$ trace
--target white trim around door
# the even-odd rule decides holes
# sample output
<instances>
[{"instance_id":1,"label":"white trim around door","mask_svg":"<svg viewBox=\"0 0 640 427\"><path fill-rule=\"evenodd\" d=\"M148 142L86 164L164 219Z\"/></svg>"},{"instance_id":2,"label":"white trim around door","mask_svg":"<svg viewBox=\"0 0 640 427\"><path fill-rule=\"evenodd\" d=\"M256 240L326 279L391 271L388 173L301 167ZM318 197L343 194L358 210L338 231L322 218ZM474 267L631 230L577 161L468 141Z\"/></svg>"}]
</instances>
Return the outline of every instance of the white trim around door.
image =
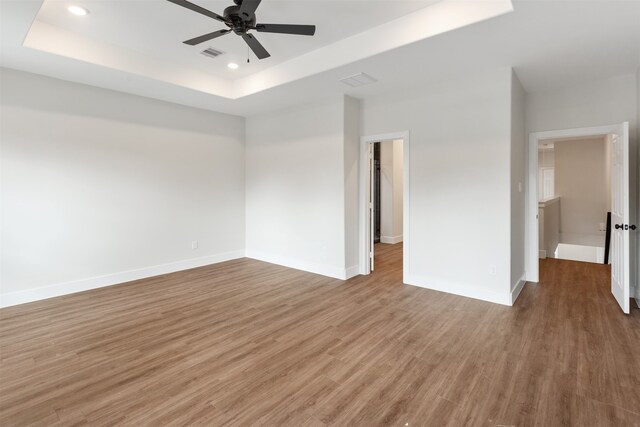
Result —
<instances>
[{"instance_id":1,"label":"white trim around door","mask_svg":"<svg viewBox=\"0 0 640 427\"><path fill-rule=\"evenodd\" d=\"M538 263L539 253L538 227L538 144L541 140L604 135L619 132L619 124L602 126L538 132L530 133L529 137L528 158L528 181L526 199L526 215L525 222L526 226L525 233L526 255L525 263L526 281L531 282L539 282L539 267Z\"/></svg>"},{"instance_id":2,"label":"white trim around door","mask_svg":"<svg viewBox=\"0 0 640 427\"><path fill-rule=\"evenodd\" d=\"M628 122L619 124L571 129L539 132L529 134L527 189L526 199L525 238L526 251L525 262L526 280L530 282L539 282L539 276L538 193L538 154L539 142L543 140L597 136L617 135L622 145L619 156L624 164L623 173L616 179L612 176L611 184L612 188L613 202L619 199L619 203L622 207L618 221L627 222L633 221L629 211L629 181L628 164L629 160L628 145ZM621 266L620 279L622 292L615 292L612 284L612 292L620 304L623 311L628 313L630 279L629 274L631 268L629 242L632 236L626 235L623 240L627 246L618 245L617 249L612 242L612 273L617 266ZM628 224L617 224L615 229L626 227L625 231L629 232L632 226ZM612 230L612 241L615 233L621 234L620 230ZM616 261L616 250L621 260ZM612 274L613 284L616 275ZM612 219L614 213L612 208ZM617 235L619 241L621 236Z\"/></svg>"},{"instance_id":3,"label":"white trim around door","mask_svg":"<svg viewBox=\"0 0 640 427\"><path fill-rule=\"evenodd\" d=\"M360 222L359 220L360 248L359 264L360 274L370 274L369 254L371 251L370 242L369 212L367 200L370 189L370 178L369 147L371 143L394 140L403 140L403 146L403 269L403 282L406 283L409 272L410 228L410 131L402 131L390 133L361 137L360 152L360 176L359 195L360 201L359 206Z\"/></svg>"}]
</instances>

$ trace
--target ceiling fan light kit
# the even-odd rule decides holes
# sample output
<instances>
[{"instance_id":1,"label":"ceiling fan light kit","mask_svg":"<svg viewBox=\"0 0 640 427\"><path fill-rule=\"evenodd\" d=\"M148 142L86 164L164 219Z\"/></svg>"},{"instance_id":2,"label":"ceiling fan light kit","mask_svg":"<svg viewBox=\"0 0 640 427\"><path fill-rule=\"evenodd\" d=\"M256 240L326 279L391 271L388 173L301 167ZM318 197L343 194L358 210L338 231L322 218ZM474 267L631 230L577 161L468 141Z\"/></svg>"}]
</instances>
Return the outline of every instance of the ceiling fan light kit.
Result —
<instances>
[{"instance_id":1,"label":"ceiling fan light kit","mask_svg":"<svg viewBox=\"0 0 640 427\"><path fill-rule=\"evenodd\" d=\"M250 31L284 34L314 36L316 27L313 25L279 24L273 24L257 23L255 12L262 0L234 0L235 5L230 6L225 9L222 16L208 10L186 0L166 0L170 2L221 22L226 25L228 29L219 30L184 41L185 44L193 46L216 38L232 32L241 37L253 52L260 59L264 59L270 57L269 53L255 37Z\"/></svg>"}]
</instances>

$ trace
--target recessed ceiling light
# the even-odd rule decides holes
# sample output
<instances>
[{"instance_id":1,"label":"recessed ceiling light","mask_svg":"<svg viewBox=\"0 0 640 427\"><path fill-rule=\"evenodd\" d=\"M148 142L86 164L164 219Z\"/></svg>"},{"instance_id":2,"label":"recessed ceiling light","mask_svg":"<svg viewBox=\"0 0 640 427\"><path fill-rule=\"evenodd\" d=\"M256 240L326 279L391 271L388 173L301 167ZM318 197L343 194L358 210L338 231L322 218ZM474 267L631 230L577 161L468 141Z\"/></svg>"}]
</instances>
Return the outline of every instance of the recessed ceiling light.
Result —
<instances>
[{"instance_id":1,"label":"recessed ceiling light","mask_svg":"<svg viewBox=\"0 0 640 427\"><path fill-rule=\"evenodd\" d=\"M228 64L228 68L229 68L233 70L238 69L239 67L239 65L235 63L230 63Z\"/></svg>"},{"instance_id":2,"label":"recessed ceiling light","mask_svg":"<svg viewBox=\"0 0 640 427\"><path fill-rule=\"evenodd\" d=\"M89 10L79 6L73 5L68 7L68 11L73 14L77 16L85 16L89 14Z\"/></svg>"}]
</instances>

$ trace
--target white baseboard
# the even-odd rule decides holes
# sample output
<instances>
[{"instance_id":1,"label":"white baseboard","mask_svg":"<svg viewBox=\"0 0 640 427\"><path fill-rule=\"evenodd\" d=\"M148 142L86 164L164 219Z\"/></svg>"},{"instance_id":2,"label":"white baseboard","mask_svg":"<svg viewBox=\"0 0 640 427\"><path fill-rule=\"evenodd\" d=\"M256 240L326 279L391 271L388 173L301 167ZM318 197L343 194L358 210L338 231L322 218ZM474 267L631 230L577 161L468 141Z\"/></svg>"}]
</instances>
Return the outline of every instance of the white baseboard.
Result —
<instances>
[{"instance_id":1,"label":"white baseboard","mask_svg":"<svg viewBox=\"0 0 640 427\"><path fill-rule=\"evenodd\" d=\"M357 275L359 272L358 266L350 267L348 269L340 268L335 266L324 264L309 262L305 260L298 259L277 255L270 254L259 251L247 250L246 253L246 257L249 258L299 270L321 275L342 280L346 280L355 271Z\"/></svg>"},{"instance_id":2,"label":"white baseboard","mask_svg":"<svg viewBox=\"0 0 640 427\"><path fill-rule=\"evenodd\" d=\"M523 288L526 283L525 276L525 274L523 274L516 284L512 286L511 295L511 305L514 305Z\"/></svg>"},{"instance_id":3,"label":"white baseboard","mask_svg":"<svg viewBox=\"0 0 640 427\"><path fill-rule=\"evenodd\" d=\"M244 250L235 251L184 260L132 270L60 283L46 286L8 293L0 295L0 307L7 307L50 298L89 290L137 280L174 272L205 266L244 257Z\"/></svg>"},{"instance_id":4,"label":"white baseboard","mask_svg":"<svg viewBox=\"0 0 640 427\"><path fill-rule=\"evenodd\" d=\"M403 235L399 235L397 236L381 236L380 238L380 242L386 244L395 244L399 243L403 241Z\"/></svg>"},{"instance_id":5,"label":"white baseboard","mask_svg":"<svg viewBox=\"0 0 640 427\"><path fill-rule=\"evenodd\" d=\"M545 259L547 258L546 251L547 250L539 250L539 259Z\"/></svg>"},{"instance_id":6,"label":"white baseboard","mask_svg":"<svg viewBox=\"0 0 640 427\"><path fill-rule=\"evenodd\" d=\"M502 293L483 290L471 285L458 283L447 282L411 275L405 275L405 283L411 285L447 293L499 304L510 306L512 305L512 294L509 292Z\"/></svg>"},{"instance_id":7,"label":"white baseboard","mask_svg":"<svg viewBox=\"0 0 640 427\"><path fill-rule=\"evenodd\" d=\"M356 276L360 274L360 272L359 265L355 265L346 269L345 274L345 279L349 279Z\"/></svg>"}]
</instances>

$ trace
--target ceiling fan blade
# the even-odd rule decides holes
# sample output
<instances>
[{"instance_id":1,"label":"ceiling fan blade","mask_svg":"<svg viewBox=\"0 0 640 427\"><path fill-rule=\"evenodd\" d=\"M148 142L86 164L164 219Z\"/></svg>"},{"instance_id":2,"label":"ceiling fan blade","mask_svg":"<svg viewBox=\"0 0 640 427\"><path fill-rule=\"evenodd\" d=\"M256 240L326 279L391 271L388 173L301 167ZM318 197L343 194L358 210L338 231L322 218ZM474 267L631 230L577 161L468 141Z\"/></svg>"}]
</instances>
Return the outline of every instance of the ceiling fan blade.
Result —
<instances>
[{"instance_id":1,"label":"ceiling fan blade","mask_svg":"<svg viewBox=\"0 0 640 427\"><path fill-rule=\"evenodd\" d=\"M214 32L203 35L183 42L185 44L193 46L202 43L206 41L211 40L226 34L230 32L230 30L220 30Z\"/></svg>"},{"instance_id":2,"label":"ceiling fan blade","mask_svg":"<svg viewBox=\"0 0 640 427\"><path fill-rule=\"evenodd\" d=\"M256 24L255 30L259 32L277 33L286 34L301 35L314 36L316 28L315 25L301 25L279 24Z\"/></svg>"},{"instance_id":3,"label":"ceiling fan blade","mask_svg":"<svg viewBox=\"0 0 640 427\"><path fill-rule=\"evenodd\" d=\"M264 59L270 57L270 55L268 52L259 42L253 35L249 34L243 34L242 37L254 53L259 59Z\"/></svg>"},{"instance_id":4,"label":"ceiling fan blade","mask_svg":"<svg viewBox=\"0 0 640 427\"><path fill-rule=\"evenodd\" d=\"M239 10L240 15L241 14L245 14L248 16L255 13L256 9L257 9L261 2L261 0L243 0Z\"/></svg>"},{"instance_id":5,"label":"ceiling fan blade","mask_svg":"<svg viewBox=\"0 0 640 427\"><path fill-rule=\"evenodd\" d=\"M186 0L166 0L175 4L186 8L201 14L217 20L222 22L226 22L225 18L219 15L204 8L194 4Z\"/></svg>"}]
</instances>

